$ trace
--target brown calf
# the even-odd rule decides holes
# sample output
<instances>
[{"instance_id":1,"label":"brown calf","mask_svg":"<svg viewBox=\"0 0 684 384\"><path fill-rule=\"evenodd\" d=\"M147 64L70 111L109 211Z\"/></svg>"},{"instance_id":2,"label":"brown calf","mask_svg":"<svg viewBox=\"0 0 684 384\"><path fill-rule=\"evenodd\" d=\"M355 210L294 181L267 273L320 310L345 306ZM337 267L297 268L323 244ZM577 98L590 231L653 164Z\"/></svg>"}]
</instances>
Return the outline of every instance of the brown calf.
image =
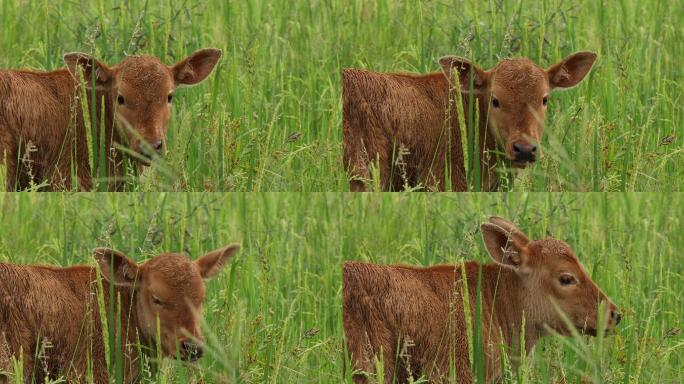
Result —
<instances>
[{"instance_id":1,"label":"brown calf","mask_svg":"<svg viewBox=\"0 0 684 384\"><path fill-rule=\"evenodd\" d=\"M78 85L81 75L86 83L89 110L96 110L98 129L93 138L98 148L104 148L103 156L108 178L115 180L109 184L110 189L120 188L120 179L123 175L123 155L115 149L117 144L126 147L148 159L162 151L175 90L179 87L197 84L210 74L221 56L219 49L202 49L169 68L158 59L150 56L130 56L114 67L110 67L83 53L68 53L64 57L67 68L51 72L13 71L0 70L0 160L7 164L7 190L20 190L42 182L47 182L51 190L75 188L90 190L92 186L87 135ZM100 121L104 121L104 131L99 130ZM71 174L76 174L77 180L72 184ZM97 103L91 106L93 95ZM95 164L101 163L95 158Z\"/></svg>"},{"instance_id":2,"label":"brown calf","mask_svg":"<svg viewBox=\"0 0 684 384\"><path fill-rule=\"evenodd\" d=\"M482 188L486 190L495 189L497 184L496 167L497 157L515 167L523 167L535 161L541 153L540 143L550 91L575 86L586 76L595 61L596 55L590 52L577 52L545 70L528 59L506 59L487 72L460 57L448 56L439 60L443 72L424 75L380 73L351 69L343 70L343 120L344 162L350 181L351 191L363 191L372 177L371 164L379 166L380 187L384 192L419 186L429 190L444 190L448 179L454 191L463 191L467 189L462 139L456 103L455 76L460 80L464 115L462 120L467 122L472 72L473 106L479 109L478 152Z\"/></svg>"},{"instance_id":3,"label":"brown calf","mask_svg":"<svg viewBox=\"0 0 684 384\"><path fill-rule=\"evenodd\" d=\"M125 364L124 375L126 383L132 381L138 373L138 346L142 344L144 350L161 344L162 354L172 357L178 355L182 360L194 361L202 356L201 312L205 296L204 280L216 276L240 247L236 243L206 254L195 262L180 254L162 254L140 265L119 252L105 248L96 248L93 253L101 271L103 291L99 290L96 268L88 266L77 266L69 268L57 268L45 266L23 266L0 263L0 371L11 372L10 357L23 358L24 380L40 382L62 376L70 382L83 382L86 378L86 367L91 363L95 383L109 383L105 354L105 343L98 302L98 291L104 296L106 317L115 319L116 325L109 324L110 333L120 326L121 342L119 346ZM110 302L110 294L118 298L118 306ZM7 382L7 377L0 373L0 383ZM111 312L111 306L118 312Z\"/></svg>"},{"instance_id":4,"label":"brown calf","mask_svg":"<svg viewBox=\"0 0 684 384\"><path fill-rule=\"evenodd\" d=\"M404 266L384 266L355 262L345 262L343 274L343 324L356 383L367 383L367 375L375 372L375 359L384 359L384 383L407 382L410 377L426 376L433 382L444 382L451 367L459 383L469 383L473 381L469 352L463 294L466 278L470 308L475 308L478 271L481 267L482 328L486 378L489 383L500 375L502 346L514 363L520 354L521 331L524 331L526 353L532 350L538 338L553 331L566 335L570 333L561 311L580 332L591 335L611 329L621 320L616 307L590 278L571 249L565 242L551 238L532 242L511 223L495 216L481 226L485 245L495 263L486 265L470 262L460 265L446 265L423 268ZM599 316L605 316L606 329L597 330ZM606 314L598 313L599 302L605 302Z\"/></svg>"}]
</instances>

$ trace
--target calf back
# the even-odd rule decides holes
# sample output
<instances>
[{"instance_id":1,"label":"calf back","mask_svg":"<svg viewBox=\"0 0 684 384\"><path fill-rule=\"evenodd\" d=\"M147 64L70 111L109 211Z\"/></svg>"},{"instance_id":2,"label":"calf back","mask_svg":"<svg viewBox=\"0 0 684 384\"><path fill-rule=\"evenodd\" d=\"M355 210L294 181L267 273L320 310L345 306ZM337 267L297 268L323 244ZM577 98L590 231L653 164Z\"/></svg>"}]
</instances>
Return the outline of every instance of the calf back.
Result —
<instances>
[{"instance_id":1,"label":"calf back","mask_svg":"<svg viewBox=\"0 0 684 384\"><path fill-rule=\"evenodd\" d=\"M458 278L461 271L453 266L446 266L423 273L407 267L381 266L359 263L346 263L344 272L343 303L343 321L348 348L355 368L374 373L374 359L383 356L386 382L392 382L392 377L399 382L407 382L410 376L417 377L425 375L437 381L454 371L459 373L459 378L470 380L470 366L468 358L468 343L461 295L462 285ZM355 381L361 383L366 382L362 376L356 376Z\"/></svg>"},{"instance_id":2,"label":"calf back","mask_svg":"<svg viewBox=\"0 0 684 384\"><path fill-rule=\"evenodd\" d=\"M81 382L85 380L87 363L92 363L95 382L107 382L107 376L105 354L97 295L96 270L89 267L75 267L64 269L30 266L20 266L0 263L0 335L4 332L7 346L12 356L24 359L24 379L34 378L38 382L43 382L47 377L54 378L62 374L70 381ZM130 301L126 292L117 290L114 295L121 299L121 317L122 341L129 345L136 341L131 328ZM126 354L130 359L125 361L127 375L134 375L133 354ZM103 281L105 304L109 308L109 286Z\"/></svg>"},{"instance_id":3,"label":"calf back","mask_svg":"<svg viewBox=\"0 0 684 384\"><path fill-rule=\"evenodd\" d=\"M346 69L343 74L343 124L345 165L350 176L371 179L370 164L378 160L381 180L381 189L386 190L402 190L406 185L415 186L419 184L431 189L445 189L445 166L449 166L451 170L451 181L453 189L465 189L465 184L461 138L454 108L450 107L449 85L443 74L433 74L421 76L376 73L360 70Z\"/></svg>"},{"instance_id":4,"label":"calf back","mask_svg":"<svg viewBox=\"0 0 684 384\"><path fill-rule=\"evenodd\" d=\"M51 189L69 188L71 172L76 171L78 177L85 182L80 186L84 189L90 189L87 141L80 104L75 97L76 84L66 69L47 73L41 73L26 71L0 71L0 151L8 169L8 189L20 189L27 188L31 181L38 182L46 180L50 183Z\"/></svg>"}]
</instances>

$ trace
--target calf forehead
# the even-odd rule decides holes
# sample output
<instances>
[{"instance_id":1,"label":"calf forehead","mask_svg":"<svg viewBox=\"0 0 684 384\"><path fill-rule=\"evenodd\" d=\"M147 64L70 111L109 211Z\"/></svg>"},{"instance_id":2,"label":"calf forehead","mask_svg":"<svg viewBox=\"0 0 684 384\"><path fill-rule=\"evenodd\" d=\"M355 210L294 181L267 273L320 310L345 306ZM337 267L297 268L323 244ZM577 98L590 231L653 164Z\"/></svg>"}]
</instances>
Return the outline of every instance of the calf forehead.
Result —
<instances>
[{"instance_id":1,"label":"calf forehead","mask_svg":"<svg viewBox=\"0 0 684 384\"><path fill-rule=\"evenodd\" d=\"M535 99L547 92L549 87L546 72L531 61L527 59L508 59L501 62L493 71L493 75L492 90L498 98L509 97L521 100Z\"/></svg>"},{"instance_id":2,"label":"calf forehead","mask_svg":"<svg viewBox=\"0 0 684 384\"><path fill-rule=\"evenodd\" d=\"M156 292L170 296L185 296L195 303L202 301L204 296L204 284L197 266L188 258L182 255L172 254L161 255L147 262L144 267L144 273L151 289Z\"/></svg>"},{"instance_id":3,"label":"calf forehead","mask_svg":"<svg viewBox=\"0 0 684 384\"><path fill-rule=\"evenodd\" d=\"M536 241L532 248L534 250L539 262L544 264L549 267L582 267L577 257L570 246L563 241L551 238L541 240Z\"/></svg>"},{"instance_id":4,"label":"calf forehead","mask_svg":"<svg viewBox=\"0 0 684 384\"><path fill-rule=\"evenodd\" d=\"M118 72L118 82L120 86L132 88L143 93L150 93L167 92L174 85L172 76L168 67L162 63L157 58L150 56L129 56L119 65Z\"/></svg>"}]
</instances>

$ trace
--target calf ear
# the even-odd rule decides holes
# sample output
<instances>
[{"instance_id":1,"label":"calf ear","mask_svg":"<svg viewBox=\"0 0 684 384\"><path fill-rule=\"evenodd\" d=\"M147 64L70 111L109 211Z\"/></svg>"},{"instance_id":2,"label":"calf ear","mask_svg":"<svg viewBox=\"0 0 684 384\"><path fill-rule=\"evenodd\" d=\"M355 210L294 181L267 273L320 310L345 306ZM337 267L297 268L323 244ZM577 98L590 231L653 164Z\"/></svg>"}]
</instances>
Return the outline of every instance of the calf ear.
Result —
<instances>
[{"instance_id":1,"label":"calf ear","mask_svg":"<svg viewBox=\"0 0 684 384\"><path fill-rule=\"evenodd\" d=\"M597 57L593 52L584 51L572 54L559 62L551 66L547 71L548 76L551 88L568 88L577 85L590 71Z\"/></svg>"},{"instance_id":2,"label":"calf ear","mask_svg":"<svg viewBox=\"0 0 684 384\"><path fill-rule=\"evenodd\" d=\"M82 53L66 53L63 58L68 70L74 79L80 82L80 76L79 72L83 74L83 79L89 89L103 89L109 86L111 78L111 70L103 63L96 60L89 55Z\"/></svg>"},{"instance_id":3,"label":"calf ear","mask_svg":"<svg viewBox=\"0 0 684 384\"><path fill-rule=\"evenodd\" d=\"M207 279L212 278L218 274L226 264L230 258L238 252L241 247L237 244L231 244L227 246L210 252L203 256L195 262L199 268L202 278Z\"/></svg>"},{"instance_id":4,"label":"calf ear","mask_svg":"<svg viewBox=\"0 0 684 384\"><path fill-rule=\"evenodd\" d=\"M489 218L489 222L498 226L508 232L517 232L515 231L522 233L513 223L503 218L497 216L493 216Z\"/></svg>"},{"instance_id":5,"label":"calf ear","mask_svg":"<svg viewBox=\"0 0 684 384\"><path fill-rule=\"evenodd\" d=\"M447 78L450 85L454 85L454 76L458 76L458 77L462 92L470 93L471 73L473 76L473 90L476 94L486 91L488 74L478 66L473 64L467 59L455 56L445 56L439 59L439 60L443 73Z\"/></svg>"},{"instance_id":6,"label":"calf ear","mask_svg":"<svg viewBox=\"0 0 684 384\"><path fill-rule=\"evenodd\" d=\"M118 286L132 286L136 281L139 270L138 265L132 260L120 252L107 248L95 248L93 251L93 256L97 262L100 268L102 277L107 281Z\"/></svg>"},{"instance_id":7,"label":"calf ear","mask_svg":"<svg viewBox=\"0 0 684 384\"><path fill-rule=\"evenodd\" d=\"M201 82L211 73L222 55L222 50L210 48L197 51L187 58L179 62L172 67L173 75L177 86L191 86Z\"/></svg>"},{"instance_id":8,"label":"calf ear","mask_svg":"<svg viewBox=\"0 0 684 384\"><path fill-rule=\"evenodd\" d=\"M506 228L494 223L485 223L481 225L483 240L488 251L493 260L497 263L517 270L527 262L527 246L530 240L514 226Z\"/></svg>"}]
</instances>

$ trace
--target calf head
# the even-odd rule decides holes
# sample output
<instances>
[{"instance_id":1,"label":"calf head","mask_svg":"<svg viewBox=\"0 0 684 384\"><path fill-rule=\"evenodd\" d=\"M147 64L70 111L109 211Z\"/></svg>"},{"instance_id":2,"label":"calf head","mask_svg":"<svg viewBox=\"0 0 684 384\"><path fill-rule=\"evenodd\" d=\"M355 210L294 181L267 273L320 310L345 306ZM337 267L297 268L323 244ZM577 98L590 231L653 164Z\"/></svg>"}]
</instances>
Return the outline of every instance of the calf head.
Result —
<instances>
[{"instance_id":1,"label":"calf head","mask_svg":"<svg viewBox=\"0 0 684 384\"><path fill-rule=\"evenodd\" d=\"M525 312L528 323L533 321L534 327L543 334L550 328L561 334L567 335L571 332L566 325L568 320L582 333L596 335L600 316L604 316L601 323L606 325L602 332L607 332L619 323L621 318L617 308L595 283L591 279L568 244L562 241L550 237L542 240L532 241L512 223L497 217L491 217L490 222L481 225L484 242L489 253L497 264L515 271L522 285L516 289L522 289L521 296L523 300L522 308ZM599 313L599 308L605 308L605 313Z\"/></svg>"},{"instance_id":2,"label":"calf head","mask_svg":"<svg viewBox=\"0 0 684 384\"><path fill-rule=\"evenodd\" d=\"M589 72L596 58L596 54L591 52L576 52L545 70L526 58L505 59L489 71L484 70L463 58L448 55L439 60L445 75L451 82L455 73L458 77L462 92L469 93L472 85L473 91L477 96L483 98L488 106L487 122L498 144L514 167L523 167L535 161L541 154L541 137L550 94L553 90L573 87L579 83Z\"/></svg>"},{"instance_id":3,"label":"calf head","mask_svg":"<svg viewBox=\"0 0 684 384\"><path fill-rule=\"evenodd\" d=\"M221 56L221 51L217 49L202 49L170 67L162 63L158 58L150 56L129 56L116 66L110 67L86 54L80 53L69 53L63 57L69 71L76 80L80 81L79 71L83 76L83 80L90 89L97 89L107 93L111 104L106 106L113 114L117 126L123 130L130 149L149 158L155 152L159 154L163 149L173 100L177 87L190 86L200 83L211 73Z\"/></svg>"},{"instance_id":4,"label":"calf head","mask_svg":"<svg viewBox=\"0 0 684 384\"><path fill-rule=\"evenodd\" d=\"M203 339L200 326L203 303L205 298L205 288L204 281L217 275L229 260L239 249L236 243L211 252L194 261L181 254L163 254L153 258L140 265L120 252L105 248L94 249L93 255L100 267L102 278L117 286L127 287L134 292L135 302L134 310L137 318L138 328L143 338L155 345L157 341L168 356L176 356L177 350L181 359L192 361L199 359L203 353L202 343Z\"/></svg>"}]
</instances>

